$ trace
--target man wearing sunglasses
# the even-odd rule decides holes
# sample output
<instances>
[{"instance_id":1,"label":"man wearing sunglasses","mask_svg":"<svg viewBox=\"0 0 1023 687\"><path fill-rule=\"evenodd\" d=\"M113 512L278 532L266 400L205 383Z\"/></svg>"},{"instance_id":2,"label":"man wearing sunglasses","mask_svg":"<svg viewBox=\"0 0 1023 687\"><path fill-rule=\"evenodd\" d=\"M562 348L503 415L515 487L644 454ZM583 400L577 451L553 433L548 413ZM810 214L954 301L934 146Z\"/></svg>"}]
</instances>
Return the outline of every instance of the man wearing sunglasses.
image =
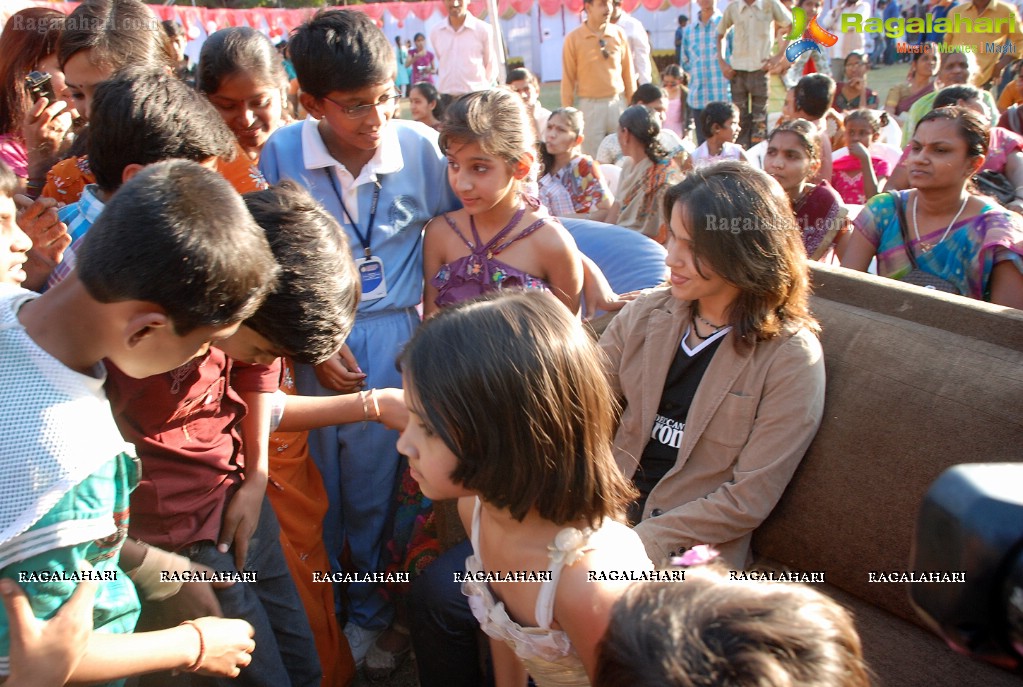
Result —
<instances>
[{"instance_id":1,"label":"man wearing sunglasses","mask_svg":"<svg viewBox=\"0 0 1023 687\"><path fill-rule=\"evenodd\" d=\"M561 101L563 107L574 106L582 111L584 120L582 151L592 157L605 136L618 131L618 121L635 89L631 52L625 32L618 26L609 22L615 4L613 0L584 0L585 22L566 36L563 47L563 71L561 85Z\"/></svg>"}]
</instances>

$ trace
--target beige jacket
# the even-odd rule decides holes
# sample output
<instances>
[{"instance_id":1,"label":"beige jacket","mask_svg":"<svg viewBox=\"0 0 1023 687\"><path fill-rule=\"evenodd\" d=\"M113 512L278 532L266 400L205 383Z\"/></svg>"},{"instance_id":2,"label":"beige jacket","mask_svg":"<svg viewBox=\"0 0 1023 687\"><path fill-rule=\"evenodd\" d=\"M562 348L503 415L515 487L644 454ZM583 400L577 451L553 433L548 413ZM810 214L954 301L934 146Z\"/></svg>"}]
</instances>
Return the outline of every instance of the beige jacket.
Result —
<instances>
[{"instance_id":1,"label":"beige jacket","mask_svg":"<svg viewBox=\"0 0 1023 687\"><path fill-rule=\"evenodd\" d=\"M820 425L824 404L825 375L821 344L812 333L805 329L736 351L732 331L724 337L702 380L688 414L677 463L652 490L636 530L655 564L696 544L714 544L728 564L739 569L748 564L752 531L768 516L777 503ZM614 446L616 460L626 476L633 477L651 432L668 370L690 321L689 304L675 299L666 287L640 297L620 312L599 341L608 359L609 378L624 407Z\"/></svg>"}]
</instances>

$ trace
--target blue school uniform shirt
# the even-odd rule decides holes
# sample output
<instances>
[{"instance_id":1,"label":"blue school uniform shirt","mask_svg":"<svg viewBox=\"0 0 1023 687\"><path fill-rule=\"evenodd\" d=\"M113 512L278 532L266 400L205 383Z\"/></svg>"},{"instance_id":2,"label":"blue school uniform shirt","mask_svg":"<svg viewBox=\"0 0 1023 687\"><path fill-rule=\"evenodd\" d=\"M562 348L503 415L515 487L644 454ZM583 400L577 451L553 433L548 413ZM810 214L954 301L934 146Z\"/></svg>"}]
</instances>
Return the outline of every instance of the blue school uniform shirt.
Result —
<instances>
[{"instance_id":1,"label":"blue school uniform shirt","mask_svg":"<svg viewBox=\"0 0 1023 687\"><path fill-rule=\"evenodd\" d=\"M305 187L345 229L355 258L364 257L363 245L342 210L338 190L344 195L344 204L365 236L376 181L380 181L381 189L372 237L372 254L383 261L387 295L377 300L361 300L359 314L414 307L421 301L423 289L422 235L425 223L433 217L457 208L458 203L447 182L446 159L440 152L435 131L421 123L392 120L382 130L382 141L374 156L355 178L329 153L318 131L316 120L309 119L277 130L267 142L261 154L260 169L270 183L289 178Z\"/></svg>"}]
</instances>

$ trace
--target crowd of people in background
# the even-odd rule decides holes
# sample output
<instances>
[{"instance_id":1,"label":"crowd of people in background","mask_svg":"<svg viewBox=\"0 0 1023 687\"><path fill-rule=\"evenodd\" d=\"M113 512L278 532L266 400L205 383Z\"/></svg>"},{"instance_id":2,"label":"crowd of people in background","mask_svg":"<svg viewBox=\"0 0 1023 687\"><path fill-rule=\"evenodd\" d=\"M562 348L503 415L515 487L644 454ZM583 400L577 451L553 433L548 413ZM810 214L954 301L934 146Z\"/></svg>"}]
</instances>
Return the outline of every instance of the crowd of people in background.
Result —
<instances>
[{"instance_id":1,"label":"crowd of people in background","mask_svg":"<svg viewBox=\"0 0 1023 687\"><path fill-rule=\"evenodd\" d=\"M906 63L906 79L885 95L867 86L872 68L899 58L895 42L844 32L829 55L815 49L786 60L793 10L788 0L698 0L699 12L679 18L674 62L655 74L647 32L616 0L584 0L584 21L565 37L558 107L544 108L538 77L522 66L499 78L493 31L463 0L445 0L448 16L431 33L390 41L367 15L351 10L320 11L279 45L248 26L212 32L192 63L180 25L159 22L140 0L84 0L68 15L49 8L26 8L6 22L0 40L0 342L7 370L0 385L1 574L23 583L0 582L0 673L12 687L92 683L185 684L190 673L243 685L348 685L357 671L384 679L414 647L422 686L498 684L627 684L705 684L680 678L732 670L735 684L758 684L756 673L845 687L871 683L852 621L840 606L809 587L726 583L724 571L752 564L751 535L777 504L823 418L825 380L817 322L809 308L810 261L820 261L1023 310L1023 71L1017 61L940 50L929 36ZM843 11L899 17L899 0L845 0L819 19L832 29ZM662 275L643 292L618 295L604 274L610 268L641 271ZM667 573L691 565L693 584L608 581L601 572ZM1003 0L938 1L928 12L1015 14ZM582 321L598 311L619 312L596 341ZM486 575L515 569L542 573L527 583L490 582ZM781 113L767 111L774 76L788 87ZM707 610L746 648L733 656ZM1019 32L983 37L1023 48ZM798 1L809 17L823 11L819 0ZM481 661L480 628L489 639L489 660ZM795 603L820 610L790 618ZM465 536L442 543L452 526Z\"/></svg>"}]
</instances>

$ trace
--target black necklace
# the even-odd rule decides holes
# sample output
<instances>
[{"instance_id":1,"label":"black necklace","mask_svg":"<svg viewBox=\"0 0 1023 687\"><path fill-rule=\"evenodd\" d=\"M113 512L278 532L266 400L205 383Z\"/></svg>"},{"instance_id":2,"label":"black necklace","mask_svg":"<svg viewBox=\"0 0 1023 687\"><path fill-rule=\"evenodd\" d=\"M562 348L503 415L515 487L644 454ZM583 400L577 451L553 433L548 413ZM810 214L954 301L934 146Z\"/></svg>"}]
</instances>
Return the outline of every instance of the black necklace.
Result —
<instances>
[{"instance_id":1,"label":"black necklace","mask_svg":"<svg viewBox=\"0 0 1023 687\"><path fill-rule=\"evenodd\" d=\"M701 316L698 311L697 306L694 305L693 310L694 320L692 329L693 333L700 341L704 341L715 335L728 324L716 325L710 322ZM703 337L699 332L695 320L696 320L713 329L713 332Z\"/></svg>"}]
</instances>

